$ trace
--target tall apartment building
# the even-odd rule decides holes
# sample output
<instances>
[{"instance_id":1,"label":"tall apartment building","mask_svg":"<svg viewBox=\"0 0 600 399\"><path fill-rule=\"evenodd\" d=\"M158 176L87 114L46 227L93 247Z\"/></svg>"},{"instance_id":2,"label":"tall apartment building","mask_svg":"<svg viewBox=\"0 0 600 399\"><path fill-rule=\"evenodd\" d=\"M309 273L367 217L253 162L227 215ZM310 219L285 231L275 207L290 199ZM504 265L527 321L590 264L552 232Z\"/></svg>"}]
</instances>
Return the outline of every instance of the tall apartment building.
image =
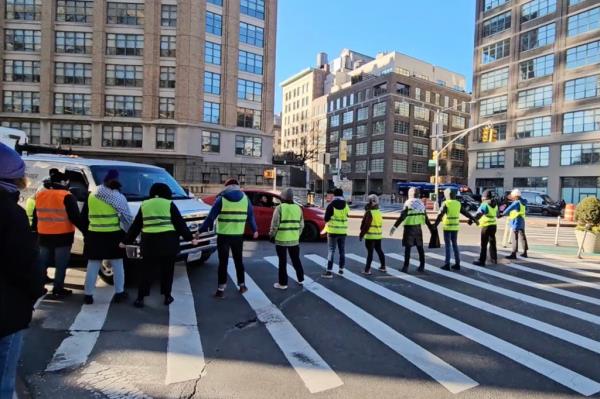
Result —
<instances>
[{"instance_id":1,"label":"tall apartment building","mask_svg":"<svg viewBox=\"0 0 600 399\"><path fill-rule=\"evenodd\" d=\"M94 0L3 0L0 32L3 48L0 57L4 72L0 88L3 99L0 120L3 125L25 130L33 143L71 146L76 153L90 156L123 159L162 165L186 182L217 182L234 173L245 173L244 169L271 163L274 90L275 42L277 0L144 0L110 1ZM246 181L261 178L261 170L247 173Z\"/></svg>"},{"instance_id":2,"label":"tall apartment building","mask_svg":"<svg viewBox=\"0 0 600 399\"><path fill-rule=\"evenodd\" d=\"M478 99L473 114L474 124L492 121L496 124L499 140L494 143L481 143L479 136L473 135L469 150L469 185L480 191L491 188L500 191L517 188L545 191L553 198L575 203L585 196L600 195L600 1L594 0L477 0L474 65L474 97Z\"/></svg>"}]
</instances>

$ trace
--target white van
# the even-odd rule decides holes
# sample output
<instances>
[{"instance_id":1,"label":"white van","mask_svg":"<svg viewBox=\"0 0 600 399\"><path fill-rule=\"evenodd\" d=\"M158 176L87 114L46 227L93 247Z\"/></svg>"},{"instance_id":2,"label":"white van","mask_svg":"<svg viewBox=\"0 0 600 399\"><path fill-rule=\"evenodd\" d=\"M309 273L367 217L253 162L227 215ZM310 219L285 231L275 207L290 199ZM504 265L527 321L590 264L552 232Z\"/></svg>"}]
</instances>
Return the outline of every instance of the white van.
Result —
<instances>
[{"instance_id":1,"label":"white van","mask_svg":"<svg viewBox=\"0 0 600 399\"><path fill-rule=\"evenodd\" d=\"M28 144L28 138L25 132L17 129L9 128L0 126L0 142L4 144L13 149L16 149L16 144L23 145Z\"/></svg>"},{"instance_id":2,"label":"white van","mask_svg":"<svg viewBox=\"0 0 600 399\"><path fill-rule=\"evenodd\" d=\"M21 204L43 184L43 180L49 178L49 169L56 168L64 172L69 176L71 191L76 197L81 208L89 192L94 191L96 187L102 183L105 175L111 169L118 170L123 193L127 199L133 216L137 214L143 200L147 199L150 188L153 184L158 182L167 184L171 188L174 202L193 233L197 231L208 214L210 207L198 199L188 195L172 176L162 168L145 164L115 161L82 158L75 156L53 155L32 155L23 157L26 164L26 176L30 179L31 183L27 189L22 192ZM179 259L185 259L189 263L204 263L216 249L216 236L213 230L200 235L200 244L194 248L190 242L182 241ZM76 255L83 255L83 236L77 231L72 249L72 253ZM99 274L106 281L112 284L112 271L109 262L104 261ZM130 259L126 259L126 264L140 257L139 247L128 248L127 254Z\"/></svg>"}]
</instances>

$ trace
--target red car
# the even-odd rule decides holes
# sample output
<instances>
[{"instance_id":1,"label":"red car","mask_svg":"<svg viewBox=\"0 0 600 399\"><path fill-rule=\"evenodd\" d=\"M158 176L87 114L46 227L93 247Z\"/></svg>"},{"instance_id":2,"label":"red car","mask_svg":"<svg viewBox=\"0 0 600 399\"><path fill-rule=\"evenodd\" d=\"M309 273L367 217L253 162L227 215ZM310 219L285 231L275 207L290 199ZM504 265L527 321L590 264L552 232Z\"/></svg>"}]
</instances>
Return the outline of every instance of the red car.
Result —
<instances>
[{"instance_id":1,"label":"red car","mask_svg":"<svg viewBox=\"0 0 600 399\"><path fill-rule=\"evenodd\" d=\"M268 236L274 209L278 205L282 202L279 195L268 191L254 190L242 190L247 196L249 200L252 204L259 235L263 237ZM320 232L325 228L324 215L324 211L318 207L306 206L302 206L305 225L301 238L304 241L315 241L321 238ZM213 205L216 200L216 194L202 198L202 200L209 205ZM249 227L246 227L246 234L251 235Z\"/></svg>"}]
</instances>

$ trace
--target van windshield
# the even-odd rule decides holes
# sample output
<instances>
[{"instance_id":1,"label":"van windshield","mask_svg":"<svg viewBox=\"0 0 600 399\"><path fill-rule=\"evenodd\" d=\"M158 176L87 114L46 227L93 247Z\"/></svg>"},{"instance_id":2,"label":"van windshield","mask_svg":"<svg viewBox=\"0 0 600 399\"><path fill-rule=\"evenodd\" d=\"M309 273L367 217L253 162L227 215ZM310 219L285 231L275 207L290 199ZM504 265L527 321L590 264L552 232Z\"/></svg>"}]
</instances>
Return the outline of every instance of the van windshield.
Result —
<instances>
[{"instance_id":1,"label":"van windshield","mask_svg":"<svg viewBox=\"0 0 600 399\"><path fill-rule=\"evenodd\" d=\"M119 173L119 180L122 185L121 191L129 201L140 201L149 198L149 193L151 186L155 183L164 183L172 190L173 199L185 199L189 198L182 188L171 175L162 169L139 166L134 166L109 165L105 166L90 166L95 181L97 185L102 184L105 176L109 170L116 169Z\"/></svg>"}]
</instances>

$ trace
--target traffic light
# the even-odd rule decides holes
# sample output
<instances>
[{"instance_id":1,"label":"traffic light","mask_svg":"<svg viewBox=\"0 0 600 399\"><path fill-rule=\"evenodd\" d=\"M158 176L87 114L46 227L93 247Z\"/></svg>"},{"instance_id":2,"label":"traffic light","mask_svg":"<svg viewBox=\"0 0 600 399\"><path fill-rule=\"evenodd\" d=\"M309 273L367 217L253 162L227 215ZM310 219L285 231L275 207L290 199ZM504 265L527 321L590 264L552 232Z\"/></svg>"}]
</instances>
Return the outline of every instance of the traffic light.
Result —
<instances>
[{"instance_id":1,"label":"traffic light","mask_svg":"<svg viewBox=\"0 0 600 399\"><path fill-rule=\"evenodd\" d=\"M265 169L263 173L263 177L267 179L274 179L275 175L275 170L273 169Z\"/></svg>"},{"instance_id":2,"label":"traffic light","mask_svg":"<svg viewBox=\"0 0 600 399\"><path fill-rule=\"evenodd\" d=\"M482 130L481 135L481 141L484 142L489 142L490 140L490 128L486 127L485 126Z\"/></svg>"},{"instance_id":3,"label":"traffic light","mask_svg":"<svg viewBox=\"0 0 600 399\"><path fill-rule=\"evenodd\" d=\"M493 128L489 128L489 142L496 142L497 140L497 130Z\"/></svg>"},{"instance_id":4,"label":"traffic light","mask_svg":"<svg viewBox=\"0 0 600 399\"><path fill-rule=\"evenodd\" d=\"M448 149L445 149L440 152L440 159L447 159L448 157Z\"/></svg>"},{"instance_id":5,"label":"traffic light","mask_svg":"<svg viewBox=\"0 0 600 399\"><path fill-rule=\"evenodd\" d=\"M439 154L439 152L435 150L434 150L432 154L432 159L435 160L438 158Z\"/></svg>"}]
</instances>

